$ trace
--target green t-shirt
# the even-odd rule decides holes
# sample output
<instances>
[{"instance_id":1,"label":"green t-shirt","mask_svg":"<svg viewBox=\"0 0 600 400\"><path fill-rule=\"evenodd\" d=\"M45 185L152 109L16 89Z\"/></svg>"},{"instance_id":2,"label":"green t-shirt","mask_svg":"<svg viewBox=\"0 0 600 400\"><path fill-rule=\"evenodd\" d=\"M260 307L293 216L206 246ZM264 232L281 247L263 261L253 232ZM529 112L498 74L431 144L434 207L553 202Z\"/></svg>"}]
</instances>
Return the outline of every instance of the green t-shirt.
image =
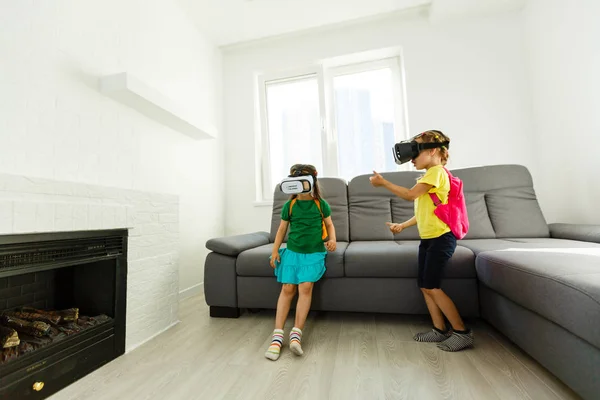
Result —
<instances>
[{"instance_id":1,"label":"green t-shirt","mask_svg":"<svg viewBox=\"0 0 600 400\"><path fill-rule=\"evenodd\" d=\"M290 219L289 210L291 200L284 204L281 215L282 219L290 222L287 248L294 252L308 254L306 253L326 252L322 237L322 221L321 214L314 200L310 200L296 200L292 210L292 214ZM332 213L329 205L324 199L320 200L321 209L324 218L329 217Z\"/></svg>"}]
</instances>

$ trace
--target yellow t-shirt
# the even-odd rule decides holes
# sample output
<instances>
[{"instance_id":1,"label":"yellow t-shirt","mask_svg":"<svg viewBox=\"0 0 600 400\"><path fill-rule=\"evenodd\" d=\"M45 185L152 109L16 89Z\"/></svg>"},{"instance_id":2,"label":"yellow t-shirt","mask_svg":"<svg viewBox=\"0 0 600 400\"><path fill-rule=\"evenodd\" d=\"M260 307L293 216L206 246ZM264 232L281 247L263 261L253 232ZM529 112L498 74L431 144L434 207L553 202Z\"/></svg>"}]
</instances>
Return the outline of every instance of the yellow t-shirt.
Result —
<instances>
[{"instance_id":1,"label":"yellow t-shirt","mask_svg":"<svg viewBox=\"0 0 600 400\"><path fill-rule=\"evenodd\" d=\"M414 205L417 224L419 234L422 239L429 239L438 237L450 231L448 225L443 222L434 214L435 206L429 194L425 193L415 200ZM445 204L448 202L448 195L450 188L450 183L448 175L442 166L438 165L430 168L426 172L416 183L432 184L433 186L428 193L436 193L442 203Z\"/></svg>"}]
</instances>

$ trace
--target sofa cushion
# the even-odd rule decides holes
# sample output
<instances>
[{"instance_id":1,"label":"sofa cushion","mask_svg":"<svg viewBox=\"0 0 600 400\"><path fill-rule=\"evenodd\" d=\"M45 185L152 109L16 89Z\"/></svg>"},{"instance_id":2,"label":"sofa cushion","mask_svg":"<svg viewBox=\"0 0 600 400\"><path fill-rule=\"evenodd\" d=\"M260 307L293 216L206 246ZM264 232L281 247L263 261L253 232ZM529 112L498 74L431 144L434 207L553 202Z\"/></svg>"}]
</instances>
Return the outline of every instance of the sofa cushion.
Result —
<instances>
[{"instance_id":1,"label":"sofa cushion","mask_svg":"<svg viewBox=\"0 0 600 400\"><path fill-rule=\"evenodd\" d=\"M415 228L407 230L398 235L393 235L385 223L390 222L403 222L415 215L413 203L400 199L384 188L372 186L369 180L370 175L363 175L354 177L348 185L348 198L350 229L350 241L373 240L392 240L419 239L418 232ZM397 185L412 187L421 173L411 172L393 172L391 173L383 173L384 178Z\"/></svg>"},{"instance_id":2,"label":"sofa cushion","mask_svg":"<svg viewBox=\"0 0 600 400\"><path fill-rule=\"evenodd\" d=\"M458 242L459 245L468 248L473 251L476 255L482 252L487 251L529 248L529 249L544 248L584 248L589 247L589 243L577 241L549 238L508 238L504 239L492 239L462 240Z\"/></svg>"},{"instance_id":3,"label":"sofa cushion","mask_svg":"<svg viewBox=\"0 0 600 400\"><path fill-rule=\"evenodd\" d=\"M331 215L336 233L336 237L338 241L347 242L349 239L348 199L347 190L347 185L344 180L336 178L319 178L318 181L323 199L327 201L331 208L332 215ZM274 199L272 213L270 236L270 242L273 243L281 220L281 212L284 204L289 200L290 196L282 193L278 184L274 191ZM287 234L285 240L287 242Z\"/></svg>"},{"instance_id":4,"label":"sofa cushion","mask_svg":"<svg viewBox=\"0 0 600 400\"><path fill-rule=\"evenodd\" d=\"M549 229L536 198L535 193L532 187L525 187L523 188L512 188L488 192L486 195L486 201L493 226L496 233L496 237L550 237Z\"/></svg>"},{"instance_id":5,"label":"sofa cushion","mask_svg":"<svg viewBox=\"0 0 600 400\"><path fill-rule=\"evenodd\" d=\"M473 192L484 193L488 214L497 237L549 237L549 230L536 198L531 175L526 167L518 165L493 165L495 166L478 167L454 170L453 174L463 180L465 193Z\"/></svg>"},{"instance_id":6,"label":"sofa cushion","mask_svg":"<svg viewBox=\"0 0 600 400\"><path fill-rule=\"evenodd\" d=\"M491 239L496 237L488 212L484 193L474 192L465 192L465 200L470 224L468 232L464 239Z\"/></svg>"},{"instance_id":7,"label":"sofa cushion","mask_svg":"<svg viewBox=\"0 0 600 400\"><path fill-rule=\"evenodd\" d=\"M266 277L274 277L273 270L269 262L269 258L272 253L273 244L261 246L240 253L236 262L236 271L239 276ZM348 244L347 242L337 242L337 247L335 252L328 252L325 262L326 264L326 269L325 278L339 278L344 276L343 256ZM285 247L284 243L281 247Z\"/></svg>"},{"instance_id":8,"label":"sofa cushion","mask_svg":"<svg viewBox=\"0 0 600 400\"><path fill-rule=\"evenodd\" d=\"M378 277L401 278L416 278L418 274L418 241L357 241L349 244L344 256L344 264L346 277ZM473 252L466 248L458 246L445 271L445 278L476 278L474 264L475 258Z\"/></svg>"},{"instance_id":9,"label":"sofa cushion","mask_svg":"<svg viewBox=\"0 0 600 400\"><path fill-rule=\"evenodd\" d=\"M415 215L414 208L414 202L410 202L395 196L391 198L391 212L392 218L390 222L401 223L407 221ZM404 230L398 234L394 234L394 240L418 240L420 239L417 227L415 226ZM388 229L386 225L384 228Z\"/></svg>"},{"instance_id":10,"label":"sofa cushion","mask_svg":"<svg viewBox=\"0 0 600 400\"><path fill-rule=\"evenodd\" d=\"M550 233L551 237L556 238L575 240L596 243L600 244L600 224L576 224L554 223L549 225Z\"/></svg>"},{"instance_id":11,"label":"sofa cushion","mask_svg":"<svg viewBox=\"0 0 600 400\"><path fill-rule=\"evenodd\" d=\"M585 247L563 247L539 246L535 248L516 248L478 253L476 266L479 279L486 286L516 303L552 321L595 346L600 348L600 245L588 243Z\"/></svg>"},{"instance_id":12,"label":"sofa cushion","mask_svg":"<svg viewBox=\"0 0 600 400\"><path fill-rule=\"evenodd\" d=\"M519 165L493 165L489 166L481 166L451 170L452 174L464 181L464 190L467 192L477 192L479 193L502 189L517 187L532 187L533 183L531 175L526 167Z\"/></svg>"}]
</instances>

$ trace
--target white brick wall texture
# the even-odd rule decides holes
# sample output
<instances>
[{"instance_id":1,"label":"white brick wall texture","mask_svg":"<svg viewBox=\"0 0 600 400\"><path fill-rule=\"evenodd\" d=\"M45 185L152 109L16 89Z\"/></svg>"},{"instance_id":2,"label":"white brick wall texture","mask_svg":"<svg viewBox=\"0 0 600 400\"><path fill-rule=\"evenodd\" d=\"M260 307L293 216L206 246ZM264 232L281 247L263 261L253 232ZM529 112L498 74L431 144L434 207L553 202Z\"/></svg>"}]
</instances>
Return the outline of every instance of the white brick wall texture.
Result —
<instances>
[{"instance_id":1,"label":"white brick wall texture","mask_svg":"<svg viewBox=\"0 0 600 400\"><path fill-rule=\"evenodd\" d=\"M179 266L179 200L177 196L106 187L77 183L61 182L38 178L31 178L14 175L0 174L0 234L22 234L27 233L129 228L126 345L128 351L178 322Z\"/></svg>"}]
</instances>

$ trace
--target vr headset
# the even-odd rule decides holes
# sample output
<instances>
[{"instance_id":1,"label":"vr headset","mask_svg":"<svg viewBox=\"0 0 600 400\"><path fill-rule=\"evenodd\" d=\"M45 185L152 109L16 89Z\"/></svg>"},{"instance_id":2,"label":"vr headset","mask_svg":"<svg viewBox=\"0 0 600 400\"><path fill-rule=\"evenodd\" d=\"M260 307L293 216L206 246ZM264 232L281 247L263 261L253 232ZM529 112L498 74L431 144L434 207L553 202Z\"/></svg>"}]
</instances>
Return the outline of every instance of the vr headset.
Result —
<instances>
[{"instance_id":1,"label":"vr headset","mask_svg":"<svg viewBox=\"0 0 600 400\"><path fill-rule=\"evenodd\" d=\"M284 194L293 195L312 192L317 179L316 176L316 172L313 166L305 164L296 164L290 168L290 175L280 183L280 189Z\"/></svg>"},{"instance_id":2,"label":"vr headset","mask_svg":"<svg viewBox=\"0 0 600 400\"><path fill-rule=\"evenodd\" d=\"M392 150L395 162L399 165L403 164L410 161L418 156L422 150L445 147L449 149L449 141L444 142L422 143L418 143L415 139L421 135L418 135L410 139L395 144Z\"/></svg>"},{"instance_id":3,"label":"vr headset","mask_svg":"<svg viewBox=\"0 0 600 400\"><path fill-rule=\"evenodd\" d=\"M285 178L280 184L280 190L284 193L290 195L305 193L309 193L313 190L314 178L310 175L303 176L293 176Z\"/></svg>"}]
</instances>

